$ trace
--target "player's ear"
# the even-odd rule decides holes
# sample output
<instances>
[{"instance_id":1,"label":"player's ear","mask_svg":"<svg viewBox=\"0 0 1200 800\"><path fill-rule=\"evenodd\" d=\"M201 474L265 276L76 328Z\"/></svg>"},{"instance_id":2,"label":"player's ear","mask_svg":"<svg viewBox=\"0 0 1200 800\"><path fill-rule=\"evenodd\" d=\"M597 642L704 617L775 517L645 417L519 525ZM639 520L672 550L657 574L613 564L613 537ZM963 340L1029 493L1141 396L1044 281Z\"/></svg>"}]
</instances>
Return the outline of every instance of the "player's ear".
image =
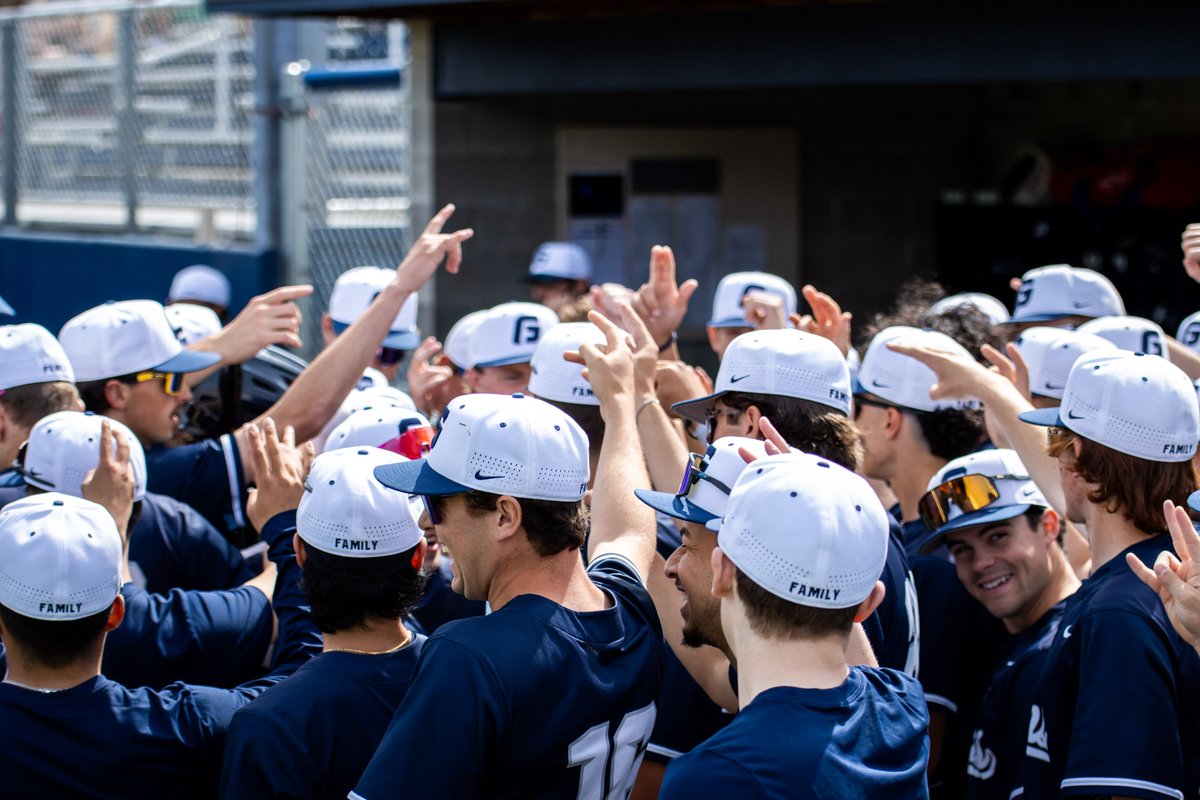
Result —
<instances>
[{"instance_id":1,"label":"player's ear","mask_svg":"<svg viewBox=\"0 0 1200 800\"><path fill-rule=\"evenodd\" d=\"M1039 534L1045 539L1048 545L1056 541L1062 528L1062 519L1058 513L1052 508L1047 508L1042 514L1039 521L1038 530Z\"/></svg>"},{"instance_id":2,"label":"player's ear","mask_svg":"<svg viewBox=\"0 0 1200 800\"><path fill-rule=\"evenodd\" d=\"M466 369L463 376L471 392L478 392L478 384L481 377L481 371L475 367L471 367Z\"/></svg>"},{"instance_id":3,"label":"player's ear","mask_svg":"<svg viewBox=\"0 0 1200 800\"><path fill-rule=\"evenodd\" d=\"M760 409L754 405L750 405L743 413L744 421L748 428L743 435L749 438L761 438L760 421L763 415Z\"/></svg>"},{"instance_id":4,"label":"player's ear","mask_svg":"<svg viewBox=\"0 0 1200 800\"><path fill-rule=\"evenodd\" d=\"M523 516L519 500L511 496L503 495L498 498L494 514L496 540L502 540L515 534L521 529Z\"/></svg>"},{"instance_id":5,"label":"player's ear","mask_svg":"<svg viewBox=\"0 0 1200 800\"><path fill-rule=\"evenodd\" d=\"M885 436L889 439L895 439L899 434L903 420L903 412L896 408L890 406L884 409L886 420L884 430Z\"/></svg>"},{"instance_id":6,"label":"player's ear","mask_svg":"<svg viewBox=\"0 0 1200 800\"><path fill-rule=\"evenodd\" d=\"M723 598L733 595L736 570L734 565L723 552L719 546L713 548L711 556L711 564L713 572L713 578L711 593L714 597Z\"/></svg>"},{"instance_id":7,"label":"player's ear","mask_svg":"<svg viewBox=\"0 0 1200 800\"><path fill-rule=\"evenodd\" d=\"M110 609L108 618L105 627L105 632L107 633L112 631L119 627L123 620L125 615L125 604L123 595L118 594L113 603Z\"/></svg>"},{"instance_id":8,"label":"player's ear","mask_svg":"<svg viewBox=\"0 0 1200 800\"><path fill-rule=\"evenodd\" d=\"M860 623L870 617L882 602L886 593L885 585L881 581L877 581L867 598L862 601L856 611L854 618L855 622Z\"/></svg>"},{"instance_id":9,"label":"player's ear","mask_svg":"<svg viewBox=\"0 0 1200 800\"><path fill-rule=\"evenodd\" d=\"M328 347L336 337L330 315L326 312L321 315L321 332L324 346Z\"/></svg>"}]
</instances>

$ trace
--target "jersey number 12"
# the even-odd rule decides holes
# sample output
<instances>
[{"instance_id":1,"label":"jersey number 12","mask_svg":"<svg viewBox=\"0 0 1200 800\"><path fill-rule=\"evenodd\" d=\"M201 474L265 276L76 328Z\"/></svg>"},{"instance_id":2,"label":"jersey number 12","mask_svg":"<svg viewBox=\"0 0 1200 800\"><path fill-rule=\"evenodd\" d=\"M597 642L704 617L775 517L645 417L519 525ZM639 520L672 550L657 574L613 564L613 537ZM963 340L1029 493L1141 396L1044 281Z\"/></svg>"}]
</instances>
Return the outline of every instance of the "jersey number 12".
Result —
<instances>
[{"instance_id":1,"label":"jersey number 12","mask_svg":"<svg viewBox=\"0 0 1200 800\"><path fill-rule=\"evenodd\" d=\"M580 766L580 782L578 800L625 800L630 793L655 720L656 709L653 703L629 713L622 720L610 738L609 732L610 722L600 723L590 728L568 747L569 767Z\"/></svg>"}]
</instances>

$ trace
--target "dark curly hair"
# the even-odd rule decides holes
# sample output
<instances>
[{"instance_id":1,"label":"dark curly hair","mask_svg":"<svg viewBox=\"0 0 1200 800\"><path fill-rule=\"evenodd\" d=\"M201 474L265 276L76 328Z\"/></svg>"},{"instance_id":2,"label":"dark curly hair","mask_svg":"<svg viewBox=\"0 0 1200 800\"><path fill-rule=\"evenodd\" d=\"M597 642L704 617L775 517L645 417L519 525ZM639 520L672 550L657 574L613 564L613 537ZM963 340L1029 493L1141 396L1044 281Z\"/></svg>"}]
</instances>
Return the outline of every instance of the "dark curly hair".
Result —
<instances>
[{"instance_id":1,"label":"dark curly hair","mask_svg":"<svg viewBox=\"0 0 1200 800\"><path fill-rule=\"evenodd\" d=\"M752 405L758 408L761 414L769 418L786 442L799 450L826 458L852 471L858 471L862 456L862 443L856 427L852 421L836 409L816 402L790 397L734 392L721 397L721 403L742 413Z\"/></svg>"},{"instance_id":2,"label":"dark curly hair","mask_svg":"<svg viewBox=\"0 0 1200 800\"><path fill-rule=\"evenodd\" d=\"M397 555L363 559L348 558L330 554L307 546L301 584L311 604L311 618L321 632L330 633L365 626L372 619L387 620L400 618L409 613L422 597L426 579L420 569L414 569L412 563L416 547Z\"/></svg>"},{"instance_id":3,"label":"dark curly hair","mask_svg":"<svg viewBox=\"0 0 1200 800\"><path fill-rule=\"evenodd\" d=\"M958 342L976 359L982 361L981 348L985 343L1002 350L1005 339L984 313L971 305L962 305L939 314L931 313L931 306L946 295L944 288L937 282L914 278L902 285L898 293L895 306L888 312L875 315L860 333L860 354L864 352L871 339L883 329L895 326L906 326L937 331L946 335Z\"/></svg>"}]
</instances>

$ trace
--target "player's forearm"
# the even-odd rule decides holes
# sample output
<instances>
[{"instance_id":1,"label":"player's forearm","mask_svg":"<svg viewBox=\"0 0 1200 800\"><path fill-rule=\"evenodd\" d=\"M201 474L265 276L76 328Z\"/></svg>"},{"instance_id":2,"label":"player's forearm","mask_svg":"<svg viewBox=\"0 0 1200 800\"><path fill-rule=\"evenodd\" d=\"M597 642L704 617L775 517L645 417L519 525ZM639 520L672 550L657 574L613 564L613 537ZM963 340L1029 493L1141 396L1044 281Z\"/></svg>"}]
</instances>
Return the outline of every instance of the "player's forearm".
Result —
<instances>
[{"instance_id":1,"label":"player's forearm","mask_svg":"<svg viewBox=\"0 0 1200 800\"><path fill-rule=\"evenodd\" d=\"M1049 456L1046 450L1046 428L1029 424L1019 420L1019 414L1033 409L1032 405L1025 399L1011 383L996 375L980 393L980 399L988 409L991 418L1006 440L1008 447L1016 451L1035 482L1053 508L1061 514L1066 511L1058 471L1057 461Z\"/></svg>"},{"instance_id":2,"label":"player's forearm","mask_svg":"<svg viewBox=\"0 0 1200 800\"><path fill-rule=\"evenodd\" d=\"M623 551L635 557L635 564L644 577L649 572L655 552L655 522L653 511L634 497L633 490L650 485L634 416L633 394L629 392L602 399L605 430L593 488L589 556L597 552L598 546L621 541Z\"/></svg>"},{"instance_id":3,"label":"player's forearm","mask_svg":"<svg viewBox=\"0 0 1200 800\"><path fill-rule=\"evenodd\" d=\"M1168 354L1171 362L1182 369L1192 381L1200 380L1200 355L1171 336L1164 336L1167 344Z\"/></svg>"},{"instance_id":4,"label":"player's forearm","mask_svg":"<svg viewBox=\"0 0 1200 800\"><path fill-rule=\"evenodd\" d=\"M653 402L656 398L653 394L637 399L637 430L642 444L651 484L657 491L675 491L685 462L688 457L688 452L661 403Z\"/></svg>"}]
</instances>

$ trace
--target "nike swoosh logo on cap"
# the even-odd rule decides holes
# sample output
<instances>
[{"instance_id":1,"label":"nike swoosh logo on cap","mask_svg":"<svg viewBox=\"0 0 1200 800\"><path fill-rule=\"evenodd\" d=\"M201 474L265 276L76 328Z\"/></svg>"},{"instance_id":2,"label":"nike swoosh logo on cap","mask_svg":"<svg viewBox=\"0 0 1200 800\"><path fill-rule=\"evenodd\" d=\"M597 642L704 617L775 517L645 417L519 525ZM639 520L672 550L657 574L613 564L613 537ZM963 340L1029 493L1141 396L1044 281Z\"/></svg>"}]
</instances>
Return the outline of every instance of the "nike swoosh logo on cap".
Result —
<instances>
[{"instance_id":1,"label":"nike swoosh logo on cap","mask_svg":"<svg viewBox=\"0 0 1200 800\"><path fill-rule=\"evenodd\" d=\"M736 383L751 376L747 373L746 375L736 376L731 376L729 382L732 384Z\"/></svg>"},{"instance_id":2,"label":"nike swoosh logo on cap","mask_svg":"<svg viewBox=\"0 0 1200 800\"><path fill-rule=\"evenodd\" d=\"M1067 415L1068 419L1077 420L1085 419L1084 417L1079 415L1075 415L1072 410L1068 410Z\"/></svg>"},{"instance_id":3,"label":"nike swoosh logo on cap","mask_svg":"<svg viewBox=\"0 0 1200 800\"><path fill-rule=\"evenodd\" d=\"M482 481L498 479L506 477L505 475L483 475L480 470L477 470L474 476L476 480L480 480Z\"/></svg>"},{"instance_id":4,"label":"nike swoosh logo on cap","mask_svg":"<svg viewBox=\"0 0 1200 800\"><path fill-rule=\"evenodd\" d=\"M890 385L881 383L873 378L870 383L877 388L892 388Z\"/></svg>"},{"instance_id":5,"label":"nike swoosh logo on cap","mask_svg":"<svg viewBox=\"0 0 1200 800\"><path fill-rule=\"evenodd\" d=\"M1048 382L1044 384L1044 389L1055 391L1065 390L1065 385L1055 385Z\"/></svg>"},{"instance_id":6,"label":"nike swoosh logo on cap","mask_svg":"<svg viewBox=\"0 0 1200 800\"><path fill-rule=\"evenodd\" d=\"M1078 302L1073 302L1073 307L1076 309L1081 309L1085 308L1090 304L1086 302L1082 303Z\"/></svg>"}]
</instances>

